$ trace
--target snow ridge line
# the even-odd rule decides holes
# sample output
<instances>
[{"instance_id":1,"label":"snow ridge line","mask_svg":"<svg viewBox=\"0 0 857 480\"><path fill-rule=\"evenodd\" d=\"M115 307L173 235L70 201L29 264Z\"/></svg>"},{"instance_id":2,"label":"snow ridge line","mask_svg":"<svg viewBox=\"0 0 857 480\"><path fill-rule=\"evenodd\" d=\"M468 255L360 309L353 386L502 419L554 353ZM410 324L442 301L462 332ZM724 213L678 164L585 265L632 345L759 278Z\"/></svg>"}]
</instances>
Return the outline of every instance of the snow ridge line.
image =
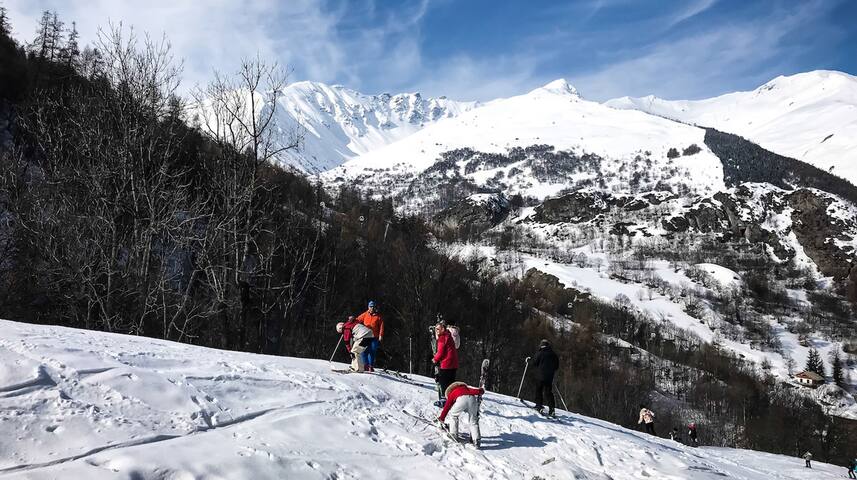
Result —
<instances>
[{"instance_id":1,"label":"snow ridge line","mask_svg":"<svg viewBox=\"0 0 857 480\"><path fill-rule=\"evenodd\" d=\"M169 434L162 434L115 444L100 446L79 454L41 463L19 465L0 469L0 476L25 471L29 471L63 464L86 458L105 451L118 450L137 446L146 445L183 438L220 429L253 420L277 411L284 411L325 402L317 401L310 401L283 408L270 408L245 414L219 424L210 426L201 426L189 433L173 435Z\"/></svg>"},{"instance_id":2,"label":"snow ridge line","mask_svg":"<svg viewBox=\"0 0 857 480\"><path fill-rule=\"evenodd\" d=\"M57 384L48 374L44 365L40 365L38 368L36 377L26 381L11 385L0 387L0 398L7 398L21 395L40 388L48 388L57 386Z\"/></svg>"}]
</instances>

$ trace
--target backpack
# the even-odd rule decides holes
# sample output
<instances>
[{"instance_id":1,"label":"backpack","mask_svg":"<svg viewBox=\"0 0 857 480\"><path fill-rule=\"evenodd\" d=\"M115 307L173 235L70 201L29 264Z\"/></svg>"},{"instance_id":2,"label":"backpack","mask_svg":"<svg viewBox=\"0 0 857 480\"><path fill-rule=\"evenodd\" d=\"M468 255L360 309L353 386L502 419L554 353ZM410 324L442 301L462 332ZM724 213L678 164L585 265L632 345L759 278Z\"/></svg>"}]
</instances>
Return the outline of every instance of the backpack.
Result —
<instances>
[{"instance_id":1,"label":"backpack","mask_svg":"<svg viewBox=\"0 0 857 480\"><path fill-rule=\"evenodd\" d=\"M458 327L457 326L449 325L447 329L452 337L456 350L458 350L460 346L460 332Z\"/></svg>"},{"instance_id":2,"label":"backpack","mask_svg":"<svg viewBox=\"0 0 857 480\"><path fill-rule=\"evenodd\" d=\"M373 338L373 334L371 329L360 323L356 323L352 328L352 335L355 342L356 343L363 339L368 338Z\"/></svg>"}]
</instances>

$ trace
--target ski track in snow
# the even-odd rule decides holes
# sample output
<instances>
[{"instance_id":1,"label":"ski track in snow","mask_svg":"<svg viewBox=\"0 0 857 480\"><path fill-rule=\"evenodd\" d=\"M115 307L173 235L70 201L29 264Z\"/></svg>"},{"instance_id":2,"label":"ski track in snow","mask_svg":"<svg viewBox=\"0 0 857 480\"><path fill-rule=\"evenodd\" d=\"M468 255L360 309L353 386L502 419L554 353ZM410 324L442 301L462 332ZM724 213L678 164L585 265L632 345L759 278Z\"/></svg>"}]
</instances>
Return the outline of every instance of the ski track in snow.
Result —
<instances>
[{"instance_id":1,"label":"ski track in snow","mask_svg":"<svg viewBox=\"0 0 857 480\"><path fill-rule=\"evenodd\" d=\"M389 374L344 374L331 372L328 362L223 351L137 337L0 321L0 423L5 434L0 439L0 479L86 478L90 480L113 479L357 479L363 478L456 479L486 478L495 479L701 479L732 478L752 480L806 478L802 459L739 450L689 447L579 415L562 413L559 421L545 419L510 397L487 393L481 412L483 450L453 443L433 426L407 415L404 410L430 420L439 412L431 403L435 395L432 381L423 377L400 378ZM816 463L813 478L839 478L843 468Z\"/></svg>"}]
</instances>

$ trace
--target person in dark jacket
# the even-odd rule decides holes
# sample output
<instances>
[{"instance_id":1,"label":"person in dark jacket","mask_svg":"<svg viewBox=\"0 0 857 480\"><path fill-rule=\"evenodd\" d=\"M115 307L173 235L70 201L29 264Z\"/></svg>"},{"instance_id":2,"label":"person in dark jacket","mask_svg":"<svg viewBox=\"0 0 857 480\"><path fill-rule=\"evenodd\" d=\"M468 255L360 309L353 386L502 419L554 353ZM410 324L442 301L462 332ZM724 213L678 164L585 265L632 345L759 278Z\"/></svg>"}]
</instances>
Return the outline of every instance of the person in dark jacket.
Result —
<instances>
[{"instance_id":1,"label":"person in dark jacket","mask_svg":"<svg viewBox=\"0 0 857 480\"><path fill-rule=\"evenodd\" d=\"M552 348L548 340L541 340L539 350L533 357L532 362L534 368L535 390L535 409L541 413L543 409L546 400L548 408L548 415L552 416L555 415L555 399L553 393L553 382L555 374L559 367L559 361L558 357Z\"/></svg>"},{"instance_id":2,"label":"person in dark jacket","mask_svg":"<svg viewBox=\"0 0 857 480\"><path fill-rule=\"evenodd\" d=\"M857 461L854 459L849 460L847 467L848 469L848 478L853 479L857 479L857 475L855 475L855 469L857 469Z\"/></svg>"}]
</instances>

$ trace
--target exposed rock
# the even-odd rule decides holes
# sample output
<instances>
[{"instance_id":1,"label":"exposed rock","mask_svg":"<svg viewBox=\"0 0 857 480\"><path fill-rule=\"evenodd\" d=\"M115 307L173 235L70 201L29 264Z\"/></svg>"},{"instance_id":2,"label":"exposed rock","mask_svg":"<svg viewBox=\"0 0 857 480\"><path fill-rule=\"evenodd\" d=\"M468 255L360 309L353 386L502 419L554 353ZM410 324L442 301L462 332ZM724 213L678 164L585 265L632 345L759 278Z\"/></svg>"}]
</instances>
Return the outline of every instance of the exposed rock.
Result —
<instances>
[{"instance_id":1,"label":"exposed rock","mask_svg":"<svg viewBox=\"0 0 857 480\"><path fill-rule=\"evenodd\" d=\"M854 265L854 252L847 252L835 244L834 238L848 238L847 231L855 224L849 225L842 220L828 215L828 208L833 201L831 197L819 194L812 190L800 189L786 197L792 209L792 215L793 230L807 255L815 262L822 274L834 277L836 281L848 278Z\"/></svg>"},{"instance_id":2,"label":"exposed rock","mask_svg":"<svg viewBox=\"0 0 857 480\"><path fill-rule=\"evenodd\" d=\"M433 221L446 227L456 229L470 235L477 235L500 223L508 216L510 209L509 201L502 193L485 193L481 194L474 194L444 210L433 217Z\"/></svg>"},{"instance_id":3,"label":"exposed rock","mask_svg":"<svg viewBox=\"0 0 857 480\"><path fill-rule=\"evenodd\" d=\"M533 220L542 223L578 223L590 221L609 210L613 200L608 194L595 191L577 191L557 198L545 200L536 210Z\"/></svg>"}]
</instances>

